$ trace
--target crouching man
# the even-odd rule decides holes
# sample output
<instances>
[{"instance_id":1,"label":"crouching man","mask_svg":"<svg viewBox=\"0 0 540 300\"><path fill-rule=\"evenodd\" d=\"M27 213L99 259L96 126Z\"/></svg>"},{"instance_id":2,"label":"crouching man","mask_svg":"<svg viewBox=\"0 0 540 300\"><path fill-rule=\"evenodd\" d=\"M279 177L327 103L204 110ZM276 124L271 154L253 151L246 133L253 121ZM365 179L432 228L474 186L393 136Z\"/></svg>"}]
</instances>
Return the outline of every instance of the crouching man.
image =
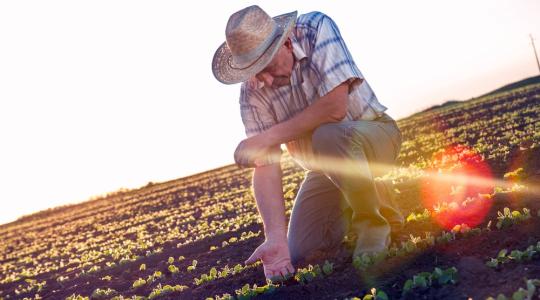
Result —
<instances>
[{"instance_id":1,"label":"crouching man","mask_svg":"<svg viewBox=\"0 0 540 300\"><path fill-rule=\"evenodd\" d=\"M395 121L384 112L387 108L381 104L353 60L337 27L331 18L320 12L313 12L298 16L295 11L272 18L258 6L250 6L231 15L225 30L226 40L215 53L212 64L213 73L220 82L227 84L241 83L240 96L240 111L248 138L239 143L234 155L236 163L241 166L254 168L253 187L258 209L264 224L265 242L256 249L246 263L262 260L266 277L270 278L289 275L294 272L293 264L312 255L338 248L349 229L357 235L354 255L383 251L389 246L391 229L403 225L403 217L392 203L389 191L384 185L375 183L373 179L394 163L401 145L401 134ZM307 171L295 200L288 226L286 218L282 186L282 173L280 164L281 144L285 144L292 157Z\"/></svg>"}]
</instances>

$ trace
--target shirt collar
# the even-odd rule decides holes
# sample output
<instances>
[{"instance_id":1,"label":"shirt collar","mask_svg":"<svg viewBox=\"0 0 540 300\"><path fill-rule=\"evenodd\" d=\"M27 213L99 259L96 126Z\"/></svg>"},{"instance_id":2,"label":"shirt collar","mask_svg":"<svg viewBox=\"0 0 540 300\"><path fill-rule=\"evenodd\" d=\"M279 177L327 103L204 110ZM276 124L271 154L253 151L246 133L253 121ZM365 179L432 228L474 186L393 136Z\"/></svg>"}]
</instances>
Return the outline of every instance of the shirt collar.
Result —
<instances>
[{"instance_id":1,"label":"shirt collar","mask_svg":"<svg viewBox=\"0 0 540 300\"><path fill-rule=\"evenodd\" d=\"M296 60L297 61L299 62L306 58L307 58L307 56L303 50L294 36L291 38L293 50L293 54Z\"/></svg>"}]
</instances>

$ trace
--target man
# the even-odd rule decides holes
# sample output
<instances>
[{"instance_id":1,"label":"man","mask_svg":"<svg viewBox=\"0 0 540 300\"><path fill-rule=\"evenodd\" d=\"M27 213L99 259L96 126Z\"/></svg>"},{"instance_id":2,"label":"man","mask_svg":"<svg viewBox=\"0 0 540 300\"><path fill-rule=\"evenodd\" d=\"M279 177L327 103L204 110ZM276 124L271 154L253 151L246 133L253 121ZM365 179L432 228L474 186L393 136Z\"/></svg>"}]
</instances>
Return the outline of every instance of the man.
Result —
<instances>
[{"instance_id":1,"label":"man","mask_svg":"<svg viewBox=\"0 0 540 300\"><path fill-rule=\"evenodd\" d=\"M250 6L231 15L226 27L226 40L215 53L212 64L213 73L220 82L230 84L241 83L240 110L248 138L240 143L235 152L235 160L239 166L254 167L253 187L258 209L263 221L266 240L253 253L246 263L262 260L266 278L290 275L294 271L293 264L312 255L338 248L349 228L357 235L355 255L383 251L389 246L391 226L402 226L403 218L390 202L388 190L376 184L373 179L384 171L384 167L394 162L401 146L401 135L395 121L385 114L386 107L380 104L351 57L336 25L329 17L317 11L299 16L294 12L272 18L257 6ZM296 161L306 169L306 176L296 197L287 230L280 163L281 144L286 144L287 149Z\"/></svg>"}]
</instances>

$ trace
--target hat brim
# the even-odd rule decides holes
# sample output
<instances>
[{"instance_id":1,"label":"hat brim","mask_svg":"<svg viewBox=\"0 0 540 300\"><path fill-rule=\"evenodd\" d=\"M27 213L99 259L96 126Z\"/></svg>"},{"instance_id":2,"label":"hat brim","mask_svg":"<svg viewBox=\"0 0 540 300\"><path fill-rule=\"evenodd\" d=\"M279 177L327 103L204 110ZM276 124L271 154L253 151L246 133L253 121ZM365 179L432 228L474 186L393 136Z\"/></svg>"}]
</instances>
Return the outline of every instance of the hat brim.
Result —
<instances>
[{"instance_id":1,"label":"hat brim","mask_svg":"<svg viewBox=\"0 0 540 300\"><path fill-rule=\"evenodd\" d=\"M276 23L281 29L282 34L275 39L261 56L252 64L248 67L240 69L231 67L232 57L231 52L225 41L217 50L214 55L212 63L212 71L217 80L225 84L233 84L243 82L254 76L265 68L271 61L281 46L289 36L290 33L295 24L297 16L297 11L273 17Z\"/></svg>"}]
</instances>

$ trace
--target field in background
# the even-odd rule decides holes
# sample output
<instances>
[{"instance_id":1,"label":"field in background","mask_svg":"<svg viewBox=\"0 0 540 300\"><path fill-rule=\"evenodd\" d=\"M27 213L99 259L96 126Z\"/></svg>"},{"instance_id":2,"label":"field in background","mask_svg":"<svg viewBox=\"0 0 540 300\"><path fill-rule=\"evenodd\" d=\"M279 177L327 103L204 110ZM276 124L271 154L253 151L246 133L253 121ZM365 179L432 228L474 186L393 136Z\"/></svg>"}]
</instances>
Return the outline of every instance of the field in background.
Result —
<instances>
[{"instance_id":1,"label":"field in background","mask_svg":"<svg viewBox=\"0 0 540 300\"><path fill-rule=\"evenodd\" d=\"M393 171L378 179L391 186L397 196L396 200L408 220L403 231L385 255L351 258L353 236L346 237L341 248L329 256L297 266L297 275L282 283L265 283L261 264L243 265L244 261L263 240L262 226L250 188L251 171L229 166L173 181L148 185L143 188L31 216L0 227L0 299L62 299L66 298L119 299L223 299L256 297L278 299L343 299L374 294L379 298L436 299L482 299L502 293L509 297L516 293L539 295L540 264L540 84L532 84L472 100L432 109L398 121L404 139L397 166ZM283 160L286 206L288 215L303 174L288 157Z\"/></svg>"}]
</instances>

